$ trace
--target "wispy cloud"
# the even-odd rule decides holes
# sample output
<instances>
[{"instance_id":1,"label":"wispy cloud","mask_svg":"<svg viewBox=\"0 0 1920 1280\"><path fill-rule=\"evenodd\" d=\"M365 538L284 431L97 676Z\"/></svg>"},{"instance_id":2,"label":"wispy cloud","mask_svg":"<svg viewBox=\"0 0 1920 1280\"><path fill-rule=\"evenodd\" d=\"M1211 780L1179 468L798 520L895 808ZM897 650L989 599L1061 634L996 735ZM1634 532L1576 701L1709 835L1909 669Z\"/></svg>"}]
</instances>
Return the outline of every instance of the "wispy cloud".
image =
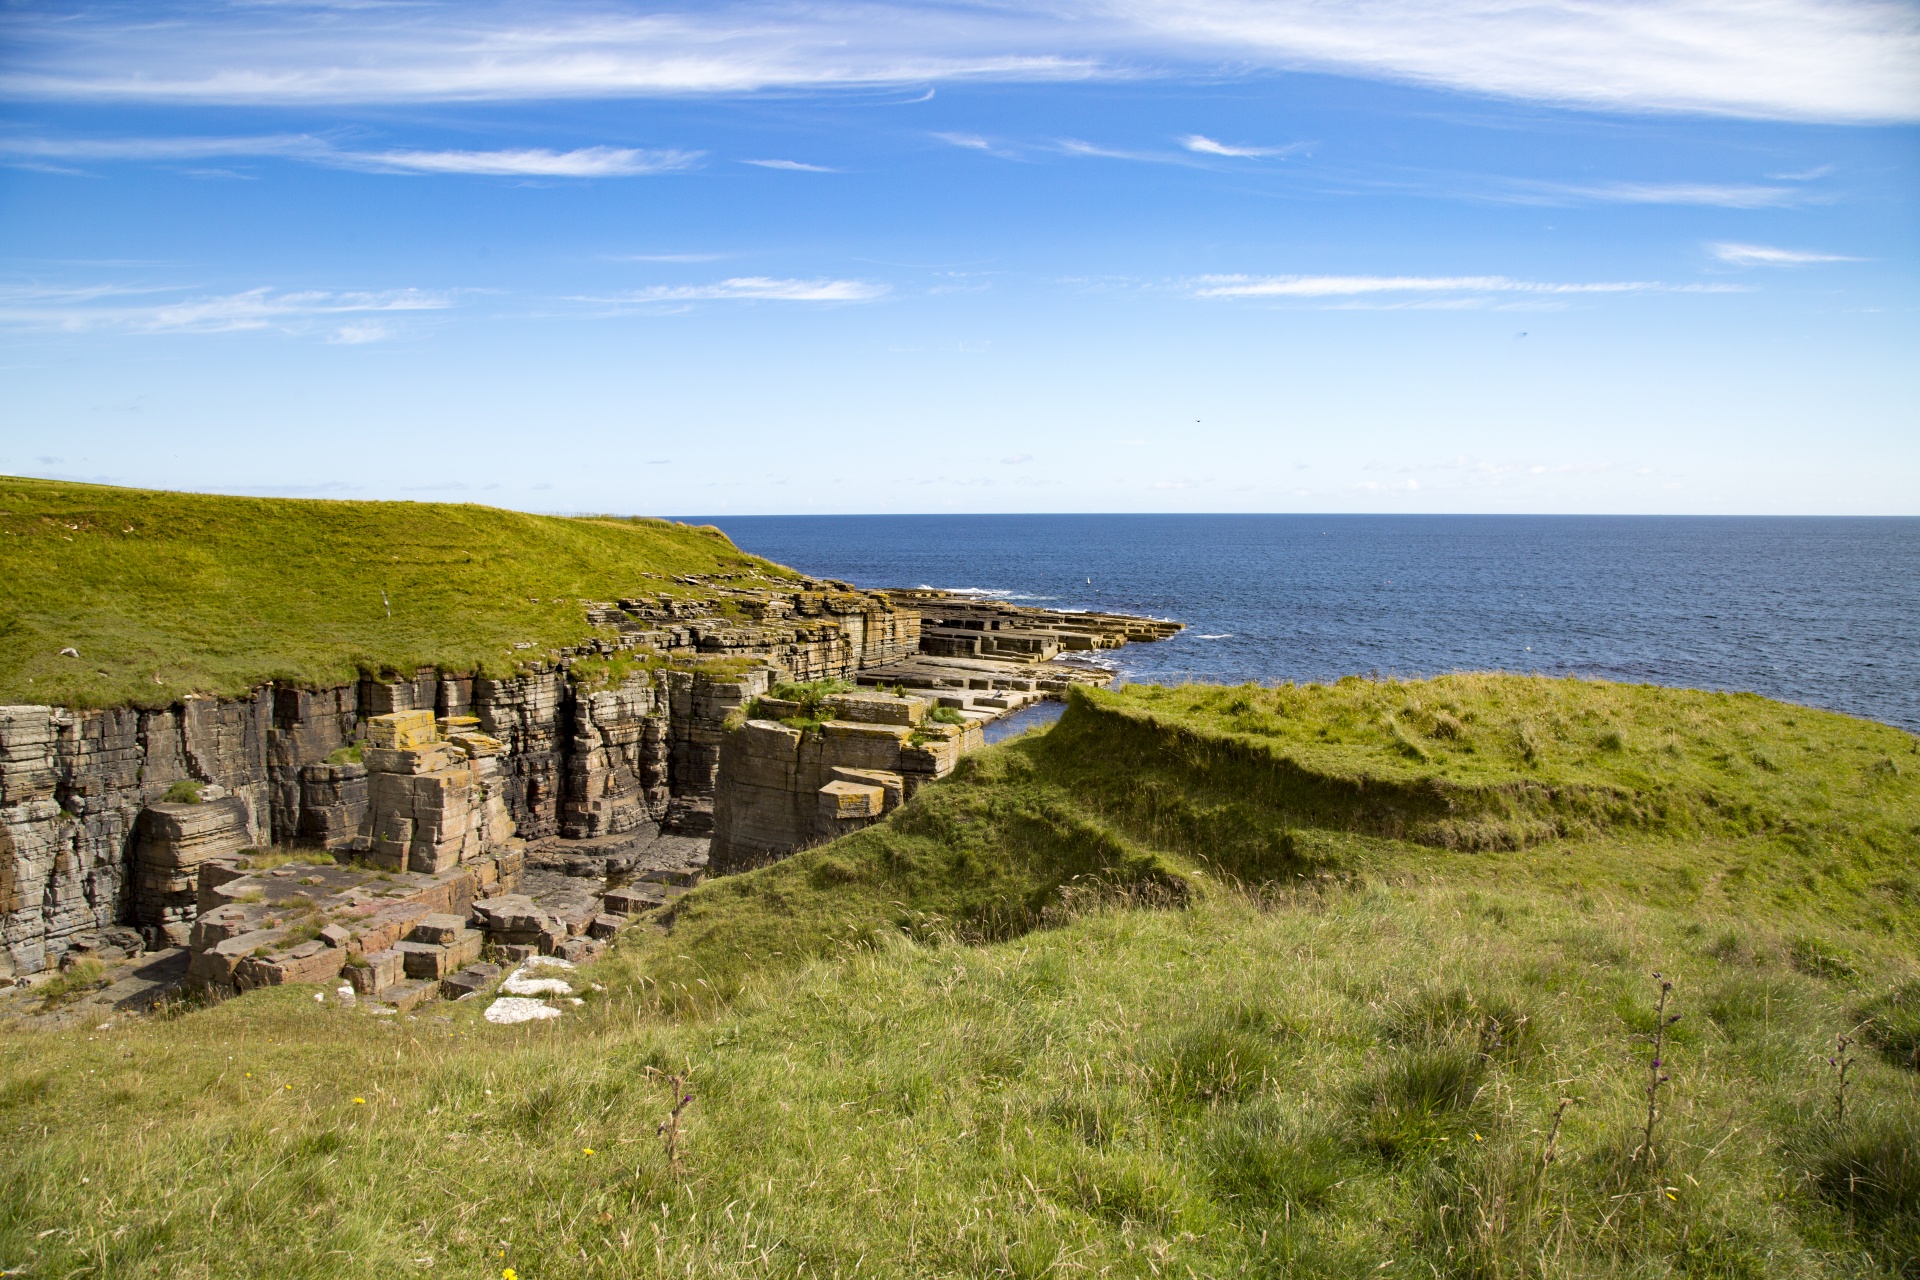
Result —
<instances>
[{"instance_id":1,"label":"wispy cloud","mask_svg":"<svg viewBox=\"0 0 1920 1280\"><path fill-rule=\"evenodd\" d=\"M1842 262L1855 262L1861 259L1844 255L1739 243L1715 243L1707 246L1710 252L1721 261L1738 266L1785 266Z\"/></svg>"},{"instance_id":2,"label":"wispy cloud","mask_svg":"<svg viewBox=\"0 0 1920 1280\"><path fill-rule=\"evenodd\" d=\"M742 163L775 170L816 173L836 173L841 171L833 168L785 159L748 159Z\"/></svg>"},{"instance_id":3,"label":"wispy cloud","mask_svg":"<svg viewBox=\"0 0 1920 1280\"><path fill-rule=\"evenodd\" d=\"M1774 207L1802 202L1809 197L1803 189L1749 184L1730 184L1687 182L1613 182L1587 185L1538 184L1538 190L1546 194L1586 201L1635 204L1686 205L1738 208Z\"/></svg>"},{"instance_id":4,"label":"wispy cloud","mask_svg":"<svg viewBox=\"0 0 1920 1280\"><path fill-rule=\"evenodd\" d=\"M1201 154L1240 158L1267 158L1282 157L1305 149L1305 144L1297 143L1283 146L1256 147L1231 145L1197 134L1191 134L1180 139L1181 145L1189 151Z\"/></svg>"},{"instance_id":5,"label":"wispy cloud","mask_svg":"<svg viewBox=\"0 0 1920 1280\"><path fill-rule=\"evenodd\" d=\"M1828 121L1920 119L1920 13L1902 0L1467 0L1065 0L1031 6L832 0L801 6L777 0L742 0L666 14L616 0L585 9L539 0L370 5L341 22L335 5L305 1L210 6L183 0L153 0L136 10L111 6L13 16L0 92L16 98L283 103L591 98L932 83L962 79L1041 81L1152 74L1213 76L1274 68L1326 70L1523 99L1637 111L1658 110Z\"/></svg>"},{"instance_id":6,"label":"wispy cloud","mask_svg":"<svg viewBox=\"0 0 1920 1280\"><path fill-rule=\"evenodd\" d=\"M869 281L842 279L785 279L765 277L736 277L709 284L678 286L654 286L610 299L585 299L590 301L636 303L662 303L731 300L809 302L861 302L875 300L889 292L889 286Z\"/></svg>"},{"instance_id":7,"label":"wispy cloud","mask_svg":"<svg viewBox=\"0 0 1920 1280\"><path fill-rule=\"evenodd\" d=\"M1426 294L1489 294L1502 293L1542 295L1617 294L1656 291L1730 291L1731 286L1673 286L1651 281L1584 282L1554 282L1519 280L1501 276L1275 276L1215 275L1200 277L1191 284L1192 295L1204 298L1261 298L1266 297L1321 298L1403 293Z\"/></svg>"},{"instance_id":8,"label":"wispy cloud","mask_svg":"<svg viewBox=\"0 0 1920 1280\"><path fill-rule=\"evenodd\" d=\"M373 172L577 178L636 176L685 169L698 161L703 152L674 149L642 149L599 146L564 150L533 148L491 150L343 149L326 139L304 134L250 136L96 139L0 137L0 155L39 160L164 162L228 158L281 158Z\"/></svg>"},{"instance_id":9,"label":"wispy cloud","mask_svg":"<svg viewBox=\"0 0 1920 1280\"><path fill-rule=\"evenodd\" d=\"M362 153L335 152L330 159L342 165L390 171L470 175L587 178L648 175L687 168L698 160L702 153L694 151L594 147L563 151L528 149L480 151L453 150L433 151L408 150Z\"/></svg>"},{"instance_id":10,"label":"wispy cloud","mask_svg":"<svg viewBox=\"0 0 1920 1280\"><path fill-rule=\"evenodd\" d=\"M263 287L235 293L199 295L178 289L92 285L88 286L18 286L0 290L0 327L76 333L109 330L149 334L205 334L265 330L299 333L330 331L334 341L353 343L375 341L392 335L391 327L374 320L343 321L348 317L440 310L453 305L450 295L410 289L381 292L283 291ZM171 300L157 300L163 294L175 294Z\"/></svg>"}]
</instances>

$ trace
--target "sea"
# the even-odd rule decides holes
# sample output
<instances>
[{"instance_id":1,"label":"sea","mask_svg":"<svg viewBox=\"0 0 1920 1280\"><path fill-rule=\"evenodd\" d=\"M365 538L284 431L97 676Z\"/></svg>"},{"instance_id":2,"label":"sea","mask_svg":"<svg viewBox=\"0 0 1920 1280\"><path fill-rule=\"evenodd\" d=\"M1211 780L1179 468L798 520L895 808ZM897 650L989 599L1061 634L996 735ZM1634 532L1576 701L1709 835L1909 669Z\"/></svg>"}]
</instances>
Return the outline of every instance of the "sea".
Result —
<instances>
[{"instance_id":1,"label":"sea","mask_svg":"<svg viewBox=\"0 0 1920 1280\"><path fill-rule=\"evenodd\" d=\"M935 586L1047 609L1111 610L1180 620L1187 629L1169 640L1104 653L1121 682L1326 682L1347 675L1415 677L1465 670L1500 670L1757 693L1920 730L1920 518L1892 518L1063 514L991 515L688 517L722 527L738 546L816 576L839 579L863 588Z\"/></svg>"}]
</instances>

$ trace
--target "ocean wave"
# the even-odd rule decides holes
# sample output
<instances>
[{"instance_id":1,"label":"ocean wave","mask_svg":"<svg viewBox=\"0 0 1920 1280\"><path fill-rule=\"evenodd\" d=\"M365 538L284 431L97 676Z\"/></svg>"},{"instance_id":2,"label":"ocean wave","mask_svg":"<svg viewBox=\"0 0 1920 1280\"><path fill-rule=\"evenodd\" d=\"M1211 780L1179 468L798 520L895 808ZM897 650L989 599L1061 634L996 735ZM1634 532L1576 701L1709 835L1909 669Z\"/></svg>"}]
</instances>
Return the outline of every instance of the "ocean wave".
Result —
<instances>
[{"instance_id":1,"label":"ocean wave","mask_svg":"<svg viewBox=\"0 0 1920 1280\"><path fill-rule=\"evenodd\" d=\"M950 588L934 588L922 583L919 590L938 590L951 595L1012 601L1048 601L1058 597L1015 592L1010 590L972 587Z\"/></svg>"},{"instance_id":2,"label":"ocean wave","mask_svg":"<svg viewBox=\"0 0 1920 1280\"><path fill-rule=\"evenodd\" d=\"M1220 639L1229 638L1235 633L1195 633L1193 638L1204 640L1215 640Z\"/></svg>"}]
</instances>

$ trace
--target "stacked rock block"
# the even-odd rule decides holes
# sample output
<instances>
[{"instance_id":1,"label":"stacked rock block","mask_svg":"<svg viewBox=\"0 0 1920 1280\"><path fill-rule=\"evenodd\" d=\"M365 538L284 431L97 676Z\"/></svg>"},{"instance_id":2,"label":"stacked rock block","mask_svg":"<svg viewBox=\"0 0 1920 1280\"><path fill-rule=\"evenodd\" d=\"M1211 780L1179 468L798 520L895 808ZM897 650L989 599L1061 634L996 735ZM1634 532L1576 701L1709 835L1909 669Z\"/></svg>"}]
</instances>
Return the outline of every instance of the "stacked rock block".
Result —
<instances>
[{"instance_id":1,"label":"stacked rock block","mask_svg":"<svg viewBox=\"0 0 1920 1280\"><path fill-rule=\"evenodd\" d=\"M376 867L436 874L513 837L514 827L505 803L497 759L504 745L478 730L478 720L461 716L437 723L429 710L392 712L368 719L363 757L367 772L370 839L366 859Z\"/></svg>"},{"instance_id":2,"label":"stacked rock block","mask_svg":"<svg viewBox=\"0 0 1920 1280\"><path fill-rule=\"evenodd\" d=\"M233 858L249 846L246 808L237 798L220 798L197 803L158 803L143 809L138 818L135 850L134 923L150 936L159 935L171 946L187 945L198 910L199 888L202 863Z\"/></svg>"},{"instance_id":3,"label":"stacked rock block","mask_svg":"<svg viewBox=\"0 0 1920 1280\"><path fill-rule=\"evenodd\" d=\"M561 834L576 839L623 833L664 817L670 795L669 722L664 683L655 683L650 674L628 680L615 688L578 693L572 703L573 732L568 761L566 798L561 807Z\"/></svg>"},{"instance_id":4,"label":"stacked rock block","mask_svg":"<svg viewBox=\"0 0 1920 1280\"><path fill-rule=\"evenodd\" d=\"M514 891L524 860L517 848L502 848L438 873L381 874L360 866L292 864L265 871L236 874L211 860L201 865L199 914L190 931L189 978L223 993L294 982L348 981L360 994L402 1003L436 993L442 981L477 962L486 937L468 921L475 901Z\"/></svg>"},{"instance_id":5,"label":"stacked rock block","mask_svg":"<svg viewBox=\"0 0 1920 1280\"><path fill-rule=\"evenodd\" d=\"M925 782L951 772L963 752L984 741L978 725L924 724L928 700L862 692L835 697L827 709L835 716L814 728L795 728L771 718L754 718L727 736L721 756L710 867L716 874L742 870L848 833L879 819L910 797ZM763 697L756 706L763 716L793 716L798 706Z\"/></svg>"},{"instance_id":6,"label":"stacked rock block","mask_svg":"<svg viewBox=\"0 0 1920 1280\"><path fill-rule=\"evenodd\" d=\"M565 706L571 699L570 686L563 671L545 671L502 680L481 678L474 681L475 711L485 732L506 745L502 780L506 802L520 835L529 840L557 834L566 778L563 751L570 736L566 730Z\"/></svg>"},{"instance_id":7,"label":"stacked rock block","mask_svg":"<svg viewBox=\"0 0 1920 1280\"><path fill-rule=\"evenodd\" d=\"M270 829L265 742L269 710L264 698L218 702L202 698L160 710L116 709L83 711L41 706L0 706L0 976L36 972L56 964L69 949L94 950L98 935L134 919L135 833L140 813L178 782L192 780L222 785L242 810L247 843L263 843Z\"/></svg>"}]
</instances>

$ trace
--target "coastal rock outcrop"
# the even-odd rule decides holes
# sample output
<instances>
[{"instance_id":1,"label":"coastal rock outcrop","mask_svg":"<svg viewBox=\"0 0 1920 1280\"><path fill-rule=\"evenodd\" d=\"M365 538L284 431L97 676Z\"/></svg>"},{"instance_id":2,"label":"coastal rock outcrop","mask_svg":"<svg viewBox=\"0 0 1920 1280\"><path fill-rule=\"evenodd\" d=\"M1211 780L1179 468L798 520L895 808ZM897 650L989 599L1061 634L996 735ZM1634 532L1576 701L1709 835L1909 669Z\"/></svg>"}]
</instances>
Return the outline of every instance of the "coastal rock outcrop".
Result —
<instances>
[{"instance_id":1,"label":"coastal rock outcrop","mask_svg":"<svg viewBox=\"0 0 1920 1280\"><path fill-rule=\"evenodd\" d=\"M931 592L864 592L834 581L778 588L687 578L675 593L585 605L599 637L567 653L530 654L512 676L419 670L318 689L268 685L241 699L188 698L159 709L0 706L0 977L35 973L133 923L152 945L179 944L229 880L241 851L296 844L427 876L448 874L519 842L582 841L611 869L602 842L654 828L702 839L722 821L728 862L751 861L879 817L921 780L949 769L972 724L1108 672L1047 661L1046 656L1154 636L1178 624L1013 610ZM730 733L776 681L833 680L920 690L968 723L920 728L847 718L810 747L788 746L801 796L755 797L753 752L739 749L741 795L727 799ZM988 657L927 652L922 617L929 608L942 634L979 622L994 638ZM435 727L431 743L378 742L375 721L400 714ZM839 777L836 768L901 778ZM541 865L568 862L548 848Z\"/></svg>"}]
</instances>

